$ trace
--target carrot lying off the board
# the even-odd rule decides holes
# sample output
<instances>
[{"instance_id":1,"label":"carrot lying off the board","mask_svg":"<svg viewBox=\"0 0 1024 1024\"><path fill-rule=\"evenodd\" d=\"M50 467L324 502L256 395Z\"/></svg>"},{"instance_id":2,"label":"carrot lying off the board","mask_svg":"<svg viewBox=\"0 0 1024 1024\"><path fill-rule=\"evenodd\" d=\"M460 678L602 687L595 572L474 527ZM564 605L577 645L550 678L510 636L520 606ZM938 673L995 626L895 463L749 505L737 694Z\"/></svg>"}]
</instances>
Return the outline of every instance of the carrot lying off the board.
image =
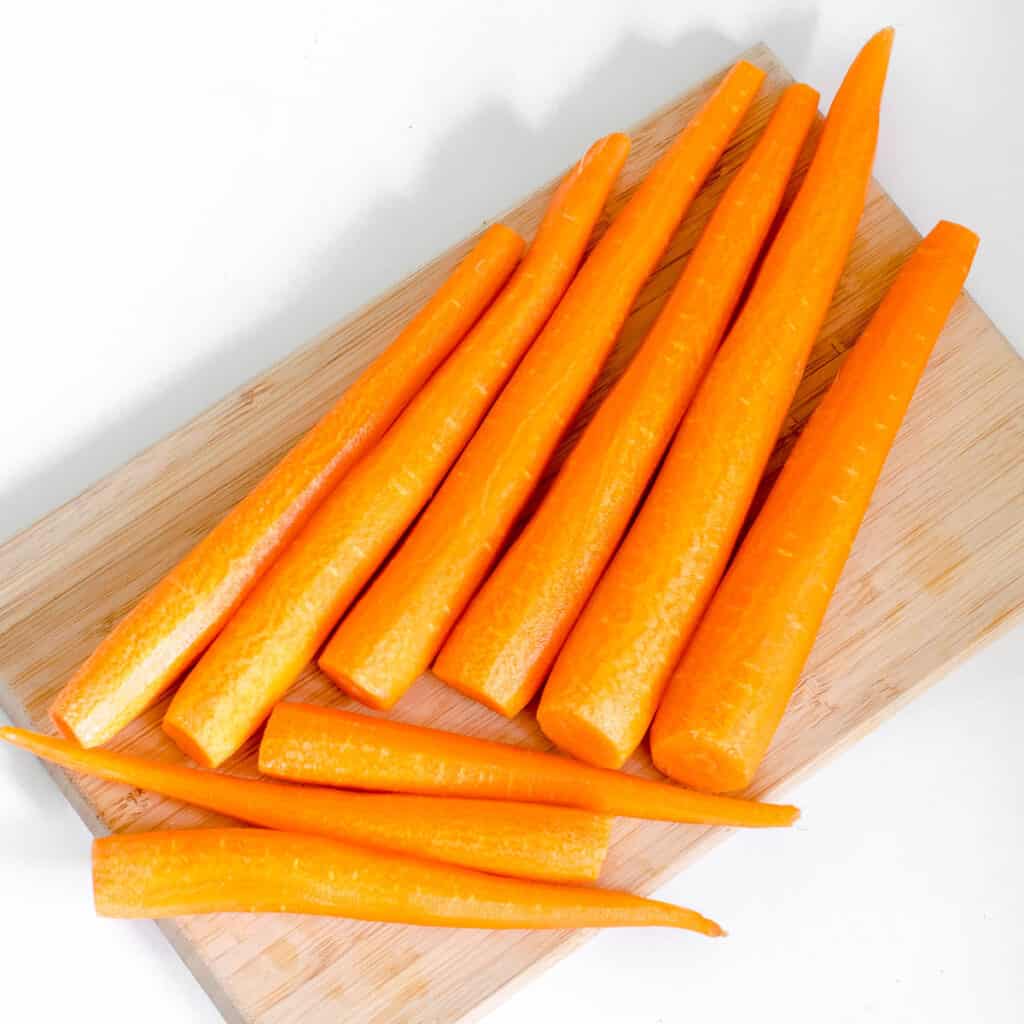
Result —
<instances>
[{"instance_id":1,"label":"carrot lying off the board","mask_svg":"<svg viewBox=\"0 0 1024 1024\"><path fill-rule=\"evenodd\" d=\"M744 827L790 826L800 814L795 807L704 794L618 772L591 767L560 756L423 727L328 708L284 702L273 710L260 745L259 762L262 773L290 780L362 789L454 796L497 801L511 800L585 809L600 813L658 820Z\"/></svg>"},{"instance_id":2,"label":"carrot lying off the board","mask_svg":"<svg viewBox=\"0 0 1024 1024\"><path fill-rule=\"evenodd\" d=\"M856 58L835 97L806 177L765 257L749 296L699 388L640 512L576 623L556 661L542 697L541 716L546 731L579 758L607 767L619 767L643 739L670 675L723 572L821 326L848 254L863 207L876 143L881 98L892 41L891 29L875 35Z\"/></svg>"},{"instance_id":3,"label":"carrot lying off the board","mask_svg":"<svg viewBox=\"0 0 1024 1024\"><path fill-rule=\"evenodd\" d=\"M512 280L448 361L442 366L373 450L354 467L246 599L179 689L166 715L164 728L180 747L202 765L217 765L233 753L258 726L311 660L335 623L436 489L569 284L629 148L629 137L616 133L596 143L555 192L535 240Z\"/></svg>"},{"instance_id":4,"label":"carrot lying off the board","mask_svg":"<svg viewBox=\"0 0 1024 1024\"><path fill-rule=\"evenodd\" d=\"M66 768L157 793L268 828L324 836L506 875L558 882L594 882L600 873L610 837L609 817L565 808L544 808L534 804L409 795L353 793L332 789L244 779L102 750L84 750L71 742L10 727L0 727L0 739Z\"/></svg>"},{"instance_id":5,"label":"carrot lying off the board","mask_svg":"<svg viewBox=\"0 0 1024 1024\"><path fill-rule=\"evenodd\" d=\"M816 112L818 93L804 84L787 89L757 145L724 194L667 303L638 352L577 443L541 505L466 610L439 653L433 669L440 678L509 718L519 713L540 687L565 637L616 546L727 325L779 205L792 169ZM549 706L541 727L556 726L559 712ZM560 743L556 727L548 736Z\"/></svg>"},{"instance_id":6,"label":"carrot lying off the board","mask_svg":"<svg viewBox=\"0 0 1024 1024\"><path fill-rule=\"evenodd\" d=\"M49 713L63 733L86 747L104 743L155 701L215 636L256 580L262 575L316 507L362 454L371 448L400 411L483 312L505 282L522 254L523 242L517 233L501 224L489 229L424 307L317 424L239 504L121 620L60 692Z\"/></svg>"},{"instance_id":7,"label":"carrot lying off the board","mask_svg":"<svg viewBox=\"0 0 1024 1024\"><path fill-rule=\"evenodd\" d=\"M560 305L422 517L389 564L339 626L318 664L344 690L371 706L384 709L394 704L429 664L484 575L527 500L555 448L590 389L644 281L654 269L684 213L736 129L765 74L745 61L737 64L636 191L586 261Z\"/></svg>"},{"instance_id":8,"label":"carrot lying off the board","mask_svg":"<svg viewBox=\"0 0 1024 1024\"><path fill-rule=\"evenodd\" d=\"M96 910L102 917L157 918L220 912L272 912L308 914L410 924L489 928L548 928L660 926L691 930L710 936L722 936L721 928L695 911L617 891L506 878L314 836L250 829L165 830L100 838L93 843L93 879Z\"/></svg>"},{"instance_id":9,"label":"carrot lying off the board","mask_svg":"<svg viewBox=\"0 0 1024 1024\"><path fill-rule=\"evenodd\" d=\"M798 680L889 451L926 362L966 278L978 241L973 231L941 221L910 257L802 434L716 594L670 682L652 728L652 753L659 768L680 781L714 792L737 790L750 784Z\"/></svg>"}]
</instances>

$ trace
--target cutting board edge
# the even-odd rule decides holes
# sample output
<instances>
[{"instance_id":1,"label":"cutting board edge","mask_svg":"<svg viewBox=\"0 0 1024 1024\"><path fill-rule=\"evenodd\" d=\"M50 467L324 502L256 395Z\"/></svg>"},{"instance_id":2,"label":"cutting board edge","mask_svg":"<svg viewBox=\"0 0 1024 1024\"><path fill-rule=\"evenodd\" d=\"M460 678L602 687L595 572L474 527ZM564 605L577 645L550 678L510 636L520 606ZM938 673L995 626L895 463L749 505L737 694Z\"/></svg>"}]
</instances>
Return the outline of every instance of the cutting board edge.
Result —
<instances>
[{"instance_id":1,"label":"cutting board edge","mask_svg":"<svg viewBox=\"0 0 1024 1024\"><path fill-rule=\"evenodd\" d=\"M382 302L406 289L415 279L448 260L453 260L472 243L475 232L409 273L402 280L373 297L332 326L320 332L213 403L201 413L112 470L76 496L0 543L0 557L14 542L26 540L26 534L58 517L67 507L78 503L133 461L142 459L162 445L170 444L199 420L214 414L242 390L341 331ZM807 777L811 772L864 737L920 694L1024 619L1024 603L1016 605L991 628L924 676L896 698L848 732L839 742L809 758L784 780L763 790L774 793ZM252 1021L235 1003L175 920L155 922L229 1024ZM567 935L557 946L453 1020L476 1022L538 974L587 941L592 931ZM93 835L105 835L109 832L65 771L47 765L52 777ZM730 835L732 830L712 829L681 857L651 876L644 885L646 891L663 884L693 860ZM0 679L0 707L18 724L33 727L6 679ZM1018 362L1022 356L996 326L980 304L967 294L974 315L980 315ZM785 73L785 67L766 45L759 42L736 57L756 60L761 53ZM639 125L659 117L674 107L679 99L670 100L640 121ZM691 87L694 91L719 75L712 75ZM910 224L905 212L893 202L894 210ZM541 193L558 178L537 190ZM890 201L889 192L880 189Z\"/></svg>"},{"instance_id":2,"label":"cutting board edge","mask_svg":"<svg viewBox=\"0 0 1024 1024\"><path fill-rule=\"evenodd\" d=\"M227 1024L252 1024L235 1004L217 978L204 962L196 947L191 944L172 918L151 921L161 932L203 991L210 999ZM109 835L110 831L95 812L82 792L73 785L68 771L48 761L39 759L40 763L75 812L92 835L97 838ZM0 680L0 708L17 727L33 730L34 725L15 700L5 681Z\"/></svg>"},{"instance_id":3,"label":"cutting board edge","mask_svg":"<svg viewBox=\"0 0 1024 1024\"><path fill-rule=\"evenodd\" d=\"M841 741L803 763L793 774L759 792L761 797L788 791L877 729L899 711L971 658L1008 633L1024 620L1023 602L989 631L845 735ZM228 1024L251 1024L251 1019L236 1005L202 957L197 947L190 942L172 918L154 921L178 956ZM536 960L465 1013L453 1020L450 1024L476 1024L518 991L594 937L596 928L571 933L551 952ZM111 834L81 792L73 786L67 771L44 760L43 766L90 832L97 837ZM642 890L648 894L679 875L686 866L729 838L735 829L711 828L683 857L658 872ZM5 682L0 681L0 708L19 727L33 729L32 723L15 702ZM1013 353L1020 356L1006 338L996 329Z\"/></svg>"},{"instance_id":4,"label":"cutting board edge","mask_svg":"<svg viewBox=\"0 0 1024 1024\"><path fill-rule=\"evenodd\" d=\"M434 257L419 264L397 281L369 297L338 320L309 337L283 356L259 370L227 391L205 408L161 437L143 447L109 469L93 482L5 538L0 538L0 559L17 544L25 541L30 533L49 525L50 521L86 499L133 463L144 459L194 428L196 423L209 417L215 417L241 394L289 361L315 349L397 295L440 264L449 263L453 266L461 256L469 251L488 225L503 222L517 215L526 200L555 188L572 166L567 165L517 204L510 205L492 218L485 218L477 229L448 245ZM725 65L722 69L706 76L677 96L668 100L628 128L631 133L667 115L679 102L681 96L707 87L711 83L723 77L731 65ZM759 41L741 51L734 59L755 62L762 56L782 75L793 80L783 62L764 41Z\"/></svg>"},{"instance_id":5,"label":"cutting board edge","mask_svg":"<svg viewBox=\"0 0 1024 1024\"><path fill-rule=\"evenodd\" d=\"M758 798L786 793L876 730L906 706L976 655L1024 621L1024 601L1009 614L1003 617L995 628L986 633L850 731L838 743L810 758L786 778L759 791ZM461 1016L453 1020L450 1024L476 1024L515 993L594 937L596 928L569 934L557 948L536 960ZM680 858L656 873L640 890L642 895L647 895L676 877L690 864L733 835L736 829L721 827L711 829Z\"/></svg>"}]
</instances>

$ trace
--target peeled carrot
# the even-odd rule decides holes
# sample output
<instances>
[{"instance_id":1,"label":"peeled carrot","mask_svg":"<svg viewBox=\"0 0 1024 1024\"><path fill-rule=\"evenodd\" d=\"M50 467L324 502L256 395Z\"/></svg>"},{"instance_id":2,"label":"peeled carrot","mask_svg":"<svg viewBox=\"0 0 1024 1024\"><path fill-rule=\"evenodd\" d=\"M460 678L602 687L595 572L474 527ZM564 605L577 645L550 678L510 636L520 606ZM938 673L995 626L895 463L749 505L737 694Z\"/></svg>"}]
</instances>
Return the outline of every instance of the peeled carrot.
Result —
<instances>
[{"instance_id":1,"label":"peeled carrot","mask_svg":"<svg viewBox=\"0 0 1024 1024\"><path fill-rule=\"evenodd\" d=\"M153 703L211 641L247 593L314 510L360 456L376 442L403 407L469 329L501 288L522 255L523 241L517 233L501 224L492 226L418 314L325 415L242 501L136 605L101 643L62 690L49 711L54 722L65 735L88 747L104 743Z\"/></svg>"},{"instance_id":2,"label":"peeled carrot","mask_svg":"<svg viewBox=\"0 0 1024 1024\"><path fill-rule=\"evenodd\" d=\"M428 666L486 572L556 446L591 387L644 281L653 271L685 211L731 137L765 75L743 61L736 66L647 177L594 250L551 319L421 519L389 564L342 622L318 664L341 687L367 705L390 708Z\"/></svg>"},{"instance_id":3,"label":"peeled carrot","mask_svg":"<svg viewBox=\"0 0 1024 1024\"><path fill-rule=\"evenodd\" d=\"M816 112L818 94L805 84L787 88L761 139L724 194L666 305L634 358L577 443L542 504L473 600L441 649L432 670L442 679L509 718L519 713L539 689L568 632L616 546L726 328L782 198L790 174ZM548 690L540 711L540 724L559 743L561 713Z\"/></svg>"},{"instance_id":4,"label":"peeled carrot","mask_svg":"<svg viewBox=\"0 0 1024 1024\"><path fill-rule=\"evenodd\" d=\"M70 769L153 792L268 828L323 836L507 875L562 882L594 882L600 873L610 837L610 818L580 810L543 808L535 804L407 795L354 793L332 789L244 779L102 750L84 750L71 742L10 727L0 727L0 739Z\"/></svg>"},{"instance_id":5,"label":"peeled carrot","mask_svg":"<svg viewBox=\"0 0 1024 1024\"><path fill-rule=\"evenodd\" d=\"M629 138L618 133L597 142L556 191L535 241L513 279L463 343L403 413L374 450L355 466L244 602L174 696L164 722L165 731L194 759L208 767L223 762L251 735L313 657L335 623L433 493L570 282L607 197L629 151Z\"/></svg>"},{"instance_id":6,"label":"peeled carrot","mask_svg":"<svg viewBox=\"0 0 1024 1024\"><path fill-rule=\"evenodd\" d=\"M940 222L909 259L806 427L710 605L669 684L652 729L652 753L660 769L682 782L715 792L737 790L750 784L796 685L898 429L929 356L965 280L978 243L975 233L950 222Z\"/></svg>"},{"instance_id":7,"label":"peeled carrot","mask_svg":"<svg viewBox=\"0 0 1024 1024\"><path fill-rule=\"evenodd\" d=\"M680 928L716 937L723 934L719 926L692 910L615 891L505 878L318 837L250 829L168 830L95 839L93 846L94 905L101 916L127 918L159 918L219 912L272 912L308 914L407 924L489 928L540 928L658 926Z\"/></svg>"},{"instance_id":8,"label":"peeled carrot","mask_svg":"<svg viewBox=\"0 0 1024 1024\"><path fill-rule=\"evenodd\" d=\"M418 726L322 707L283 702L273 710L260 745L259 763L262 773L290 780L353 788L437 795L456 795L484 800L512 800L579 808L609 814L668 821L746 827L790 826L800 814L795 807L704 794L618 772L591 767L560 756Z\"/></svg>"},{"instance_id":9,"label":"peeled carrot","mask_svg":"<svg viewBox=\"0 0 1024 1024\"><path fill-rule=\"evenodd\" d=\"M808 174L765 257L749 297L700 386L641 511L572 630L555 663L543 697L545 731L579 758L607 767L620 767L641 741L653 717L665 685L722 574L829 305L861 216L876 143L881 98L892 41L891 29L875 35L854 61L833 103Z\"/></svg>"}]
</instances>

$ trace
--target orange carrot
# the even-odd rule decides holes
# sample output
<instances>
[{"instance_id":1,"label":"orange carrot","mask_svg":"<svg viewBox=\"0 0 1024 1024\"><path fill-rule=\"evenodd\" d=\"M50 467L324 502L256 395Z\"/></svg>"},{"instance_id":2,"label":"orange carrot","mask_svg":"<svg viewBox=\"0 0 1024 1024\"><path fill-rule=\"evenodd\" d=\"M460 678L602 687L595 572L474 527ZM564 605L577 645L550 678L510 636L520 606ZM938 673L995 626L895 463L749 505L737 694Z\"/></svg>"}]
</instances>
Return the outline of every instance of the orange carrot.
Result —
<instances>
[{"instance_id":1,"label":"orange carrot","mask_svg":"<svg viewBox=\"0 0 1024 1024\"><path fill-rule=\"evenodd\" d=\"M0 739L69 769L154 792L267 828L325 836L502 874L557 882L591 882L597 879L606 854L610 833L610 818L580 810L543 808L535 804L421 796L360 793L239 778L102 750L86 750L68 741L9 727L0 727Z\"/></svg>"},{"instance_id":2,"label":"orange carrot","mask_svg":"<svg viewBox=\"0 0 1024 1024\"><path fill-rule=\"evenodd\" d=\"M501 224L491 227L407 327L283 459L197 546L162 579L101 643L62 690L50 710L53 721L65 735L88 747L104 743L151 705L211 641L247 593L322 500L363 453L370 449L404 406L484 311L506 280L522 254L523 243L518 234Z\"/></svg>"},{"instance_id":3,"label":"orange carrot","mask_svg":"<svg viewBox=\"0 0 1024 1024\"><path fill-rule=\"evenodd\" d=\"M456 795L483 800L512 800L585 809L601 813L668 821L746 827L790 826L800 814L796 808L704 794L618 772L590 767L560 756L423 727L328 708L284 702L273 709L258 754L262 773L290 780L353 788L436 795Z\"/></svg>"},{"instance_id":4,"label":"orange carrot","mask_svg":"<svg viewBox=\"0 0 1024 1024\"><path fill-rule=\"evenodd\" d=\"M750 783L778 725L804 665L891 446L927 360L965 280L977 246L977 235L958 225L941 221L909 259L809 422L719 588L669 684L652 730L652 751L659 768L678 780L713 792L741 789Z\"/></svg>"},{"instance_id":5,"label":"orange carrot","mask_svg":"<svg viewBox=\"0 0 1024 1024\"><path fill-rule=\"evenodd\" d=\"M542 697L545 734L579 758L607 767L619 767L640 743L654 715L663 688L724 569L833 294L862 211L876 143L881 97L892 40L891 29L875 35L855 60L834 101L808 174L766 255L750 295L699 388L644 505L561 650Z\"/></svg>"},{"instance_id":6,"label":"orange carrot","mask_svg":"<svg viewBox=\"0 0 1024 1024\"><path fill-rule=\"evenodd\" d=\"M244 602L176 694L165 717L165 729L183 750L205 766L220 764L251 735L313 657L335 623L427 501L567 287L629 149L629 137L614 134L596 143L558 189L530 250L510 283L455 353L405 411L376 448L354 468Z\"/></svg>"},{"instance_id":7,"label":"orange carrot","mask_svg":"<svg viewBox=\"0 0 1024 1024\"><path fill-rule=\"evenodd\" d=\"M127 918L159 918L218 912L300 913L396 923L489 928L537 928L661 926L692 930L712 937L723 934L719 926L694 911L616 891L505 878L320 837L252 829L169 830L165 831L111 836L93 841L93 879L96 910L101 916Z\"/></svg>"},{"instance_id":8,"label":"orange carrot","mask_svg":"<svg viewBox=\"0 0 1024 1024\"><path fill-rule=\"evenodd\" d=\"M562 643L618 542L724 332L779 205L789 176L816 112L818 93L804 84L787 89L761 139L724 194L662 312L633 360L576 445L543 503L473 600L442 648L432 669L440 678L509 718L519 713L540 687ZM543 726L544 712L558 714L550 703L541 704Z\"/></svg>"},{"instance_id":9,"label":"orange carrot","mask_svg":"<svg viewBox=\"0 0 1024 1024\"><path fill-rule=\"evenodd\" d=\"M728 142L764 77L760 70L742 61L733 68L706 104L648 176L594 250L548 324L421 519L390 563L344 620L319 661L321 667L341 688L377 709L391 707L427 667L480 582L535 485L537 479L593 383L644 281L656 266L681 217Z\"/></svg>"}]
</instances>

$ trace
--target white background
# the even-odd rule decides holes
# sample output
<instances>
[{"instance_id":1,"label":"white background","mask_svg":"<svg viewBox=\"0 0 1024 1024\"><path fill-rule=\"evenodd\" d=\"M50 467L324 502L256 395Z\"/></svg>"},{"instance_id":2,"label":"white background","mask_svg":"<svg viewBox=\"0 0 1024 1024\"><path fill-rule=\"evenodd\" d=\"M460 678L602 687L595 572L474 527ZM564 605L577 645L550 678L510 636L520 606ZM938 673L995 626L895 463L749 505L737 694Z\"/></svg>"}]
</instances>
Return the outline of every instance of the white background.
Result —
<instances>
[{"instance_id":1,"label":"white background","mask_svg":"<svg viewBox=\"0 0 1024 1024\"><path fill-rule=\"evenodd\" d=\"M971 224L984 239L969 287L1012 341L1024 341L1019 293L1024 153L1017 88L1023 19L1018 1L775 3L598 2L430 3L411 4L23 4L0 23L0 347L0 537L27 525L569 164L593 136L628 125L762 38L829 100L856 47L885 22L898 28L877 164L878 177L922 231L942 216ZM696 1019L808 1022L1010 1022L1024 1020L1024 743L1024 630L1018 628L787 797L806 811L791 834L739 834L660 893L714 913L732 932L722 943L655 931L604 934L514 995L488 1017L490 1024L571 1019L648 1024ZM205 1022L219 1018L152 924L99 921L91 914L87 832L37 763L4 749L0 760L0 1018L13 1023L105 1015L106 1022Z\"/></svg>"}]
</instances>

